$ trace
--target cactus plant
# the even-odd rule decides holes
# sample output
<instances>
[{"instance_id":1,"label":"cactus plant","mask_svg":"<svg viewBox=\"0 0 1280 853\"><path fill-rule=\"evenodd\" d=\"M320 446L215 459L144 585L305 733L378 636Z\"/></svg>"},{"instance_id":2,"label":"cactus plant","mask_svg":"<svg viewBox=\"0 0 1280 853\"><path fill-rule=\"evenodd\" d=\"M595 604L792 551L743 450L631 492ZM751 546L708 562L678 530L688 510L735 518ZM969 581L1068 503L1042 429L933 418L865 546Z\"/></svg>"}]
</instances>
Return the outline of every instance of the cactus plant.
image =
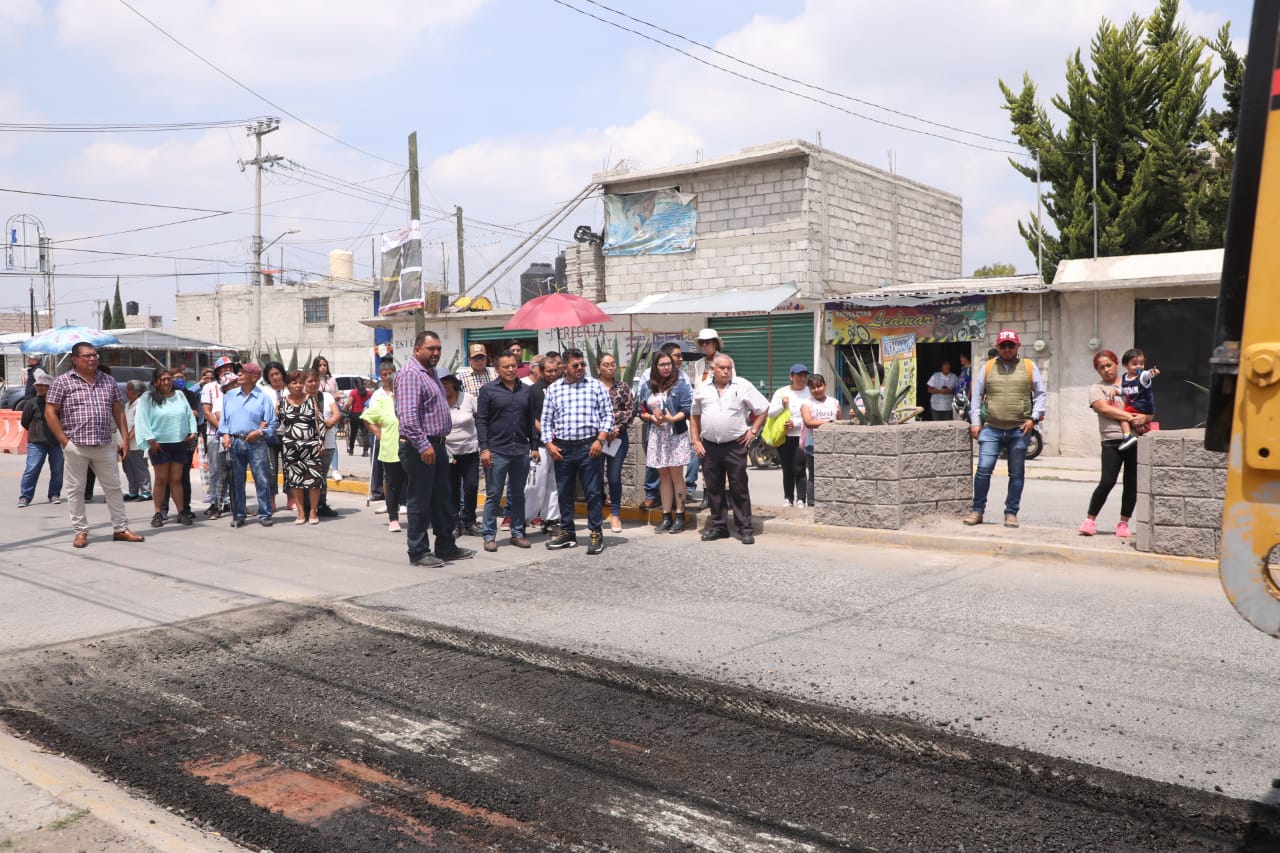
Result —
<instances>
[{"instance_id":1,"label":"cactus plant","mask_svg":"<svg viewBox=\"0 0 1280 853\"><path fill-rule=\"evenodd\" d=\"M883 385L879 379L878 372L874 370L868 371L860 359L855 363L842 354L842 358L848 367L857 389L856 396L845 383L842 376L836 375L842 390L851 401L850 412L857 421L864 425L883 425L903 422L918 414L919 409L895 416L895 411L910 391L910 387L901 382L902 374L901 362L895 359L889 366ZM865 411L858 409L855 397L861 397Z\"/></svg>"}]
</instances>

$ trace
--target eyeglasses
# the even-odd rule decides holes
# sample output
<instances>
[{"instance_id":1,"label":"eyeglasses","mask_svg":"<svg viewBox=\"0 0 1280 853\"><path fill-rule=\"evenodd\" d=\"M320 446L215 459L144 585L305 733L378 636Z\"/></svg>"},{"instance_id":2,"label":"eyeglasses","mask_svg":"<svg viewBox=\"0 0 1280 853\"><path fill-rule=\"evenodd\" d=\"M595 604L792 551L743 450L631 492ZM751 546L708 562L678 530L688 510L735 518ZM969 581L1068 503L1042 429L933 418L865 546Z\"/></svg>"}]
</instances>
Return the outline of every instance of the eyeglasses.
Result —
<instances>
[{"instance_id":1,"label":"eyeglasses","mask_svg":"<svg viewBox=\"0 0 1280 853\"><path fill-rule=\"evenodd\" d=\"M76 356L77 358L90 359L95 359L99 358L99 354L95 352L96 353L81 354Z\"/></svg>"},{"instance_id":2,"label":"eyeglasses","mask_svg":"<svg viewBox=\"0 0 1280 853\"><path fill-rule=\"evenodd\" d=\"M1003 349L1010 349L1017 348L1018 344L1013 342L1003 342L998 344L998 348Z\"/></svg>"}]
</instances>

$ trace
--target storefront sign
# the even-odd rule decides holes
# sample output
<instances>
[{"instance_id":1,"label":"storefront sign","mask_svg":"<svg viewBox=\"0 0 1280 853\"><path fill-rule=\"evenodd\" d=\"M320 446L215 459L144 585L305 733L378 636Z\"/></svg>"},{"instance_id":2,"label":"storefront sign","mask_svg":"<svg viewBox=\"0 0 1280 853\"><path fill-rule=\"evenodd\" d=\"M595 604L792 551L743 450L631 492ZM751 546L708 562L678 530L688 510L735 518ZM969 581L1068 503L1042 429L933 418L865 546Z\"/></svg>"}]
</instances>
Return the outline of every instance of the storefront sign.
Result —
<instances>
[{"instance_id":1,"label":"storefront sign","mask_svg":"<svg viewBox=\"0 0 1280 853\"><path fill-rule=\"evenodd\" d=\"M871 344L889 336L911 333L919 343L982 340L986 334L986 296L966 296L949 298L916 306L862 306L849 303L826 303L826 341L834 345Z\"/></svg>"},{"instance_id":2,"label":"storefront sign","mask_svg":"<svg viewBox=\"0 0 1280 853\"><path fill-rule=\"evenodd\" d=\"M917 337L911 333L904 335L884 336L880 338L880 355L886 377L894 361L899 361L901 371L900 386L915 388L917 367L916 349ZM914 395L908 394L894 411L893 415L901 415L904 410L916 408Z\"/></svg>"}]
</instances>

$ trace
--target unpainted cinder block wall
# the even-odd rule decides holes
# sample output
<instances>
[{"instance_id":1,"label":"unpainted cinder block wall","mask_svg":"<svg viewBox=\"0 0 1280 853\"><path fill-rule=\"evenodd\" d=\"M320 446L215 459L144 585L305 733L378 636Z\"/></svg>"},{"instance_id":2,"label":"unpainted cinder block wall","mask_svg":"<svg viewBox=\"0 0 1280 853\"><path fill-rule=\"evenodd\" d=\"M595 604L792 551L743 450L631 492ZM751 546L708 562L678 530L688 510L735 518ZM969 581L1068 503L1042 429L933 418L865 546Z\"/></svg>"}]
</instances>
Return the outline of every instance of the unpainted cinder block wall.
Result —
<instances>
[{"instance_id":1,"label":"unpainted cinder block wall","mask_svg":"<svg viewBox=\"0 0 1280 853\"><path fill-rule=\"evenodd\" d=\"M1154 553L1210 559L1218 559L1221 538L1222 508L1225 491L1227 454L1204 450L1204 430L1152 431L1138 442L1138 498L1134 519L1135 544L1138 550Z\"/></svg>"}]
</instances>

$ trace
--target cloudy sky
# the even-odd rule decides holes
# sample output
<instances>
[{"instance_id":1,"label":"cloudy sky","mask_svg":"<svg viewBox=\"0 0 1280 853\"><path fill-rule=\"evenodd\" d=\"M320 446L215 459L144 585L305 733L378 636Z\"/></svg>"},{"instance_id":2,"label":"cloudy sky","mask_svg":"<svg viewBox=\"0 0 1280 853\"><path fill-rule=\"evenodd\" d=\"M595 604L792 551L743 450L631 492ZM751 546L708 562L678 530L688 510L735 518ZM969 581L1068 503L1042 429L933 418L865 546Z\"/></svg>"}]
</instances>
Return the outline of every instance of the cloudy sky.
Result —
<instances>
[{"instance_id":1,"label":"cloudy sky","mask_svg":"<svg viewBox=\"0 0 1280 853\"><path fill-rule=\"evenodd\" d=\"M1087 45L1100 20L1150 14L1155 0L897 0L605 0L375 0L360 4L322 0L5 0L0 5L0 49L8 72L0 81L0 219L26 213L39 217L55 245L57 320L94 323L95 300L110 297L118 274L124 298L171 320L175 294L249 280L254 181L236 162L254 156L243 120L279 115L281 128L264 139L264 151L287 159L264 177L264 241L298 228L271 248L267 261L294 276L323 274L329 249L352 249L359 277L370 274L370 237L407 220L407 135L418 132L427 266L455 278L453 205L465 208L467 279L474 280L608 164L652 168L728 154L749 145L799 137L878 166L960 195L964 198L964 273L997 260L1031 273L1036 263L1017 235L1016 221L1035 205L1034 189L1008 166L1009 134L997 84L1030 73L1046 98L1061 85L1067 55ZM1193 32L1211 38L1226 20L1243 51L1251 5L1243 0L1183 0L1183 19ZM14 132L13 124L200 124L220 121L231 125L148 133ZM26 310L27 277L1 274L0 310ZM600 201L594 198L572 215L558 236L601 220ZM524 263L551 260L561 242L543 242ZM496 288L499 302L510 302L514 291L509 280ZM729 72L772 82L772 89Z\"/></svg>"}]
</instances>

